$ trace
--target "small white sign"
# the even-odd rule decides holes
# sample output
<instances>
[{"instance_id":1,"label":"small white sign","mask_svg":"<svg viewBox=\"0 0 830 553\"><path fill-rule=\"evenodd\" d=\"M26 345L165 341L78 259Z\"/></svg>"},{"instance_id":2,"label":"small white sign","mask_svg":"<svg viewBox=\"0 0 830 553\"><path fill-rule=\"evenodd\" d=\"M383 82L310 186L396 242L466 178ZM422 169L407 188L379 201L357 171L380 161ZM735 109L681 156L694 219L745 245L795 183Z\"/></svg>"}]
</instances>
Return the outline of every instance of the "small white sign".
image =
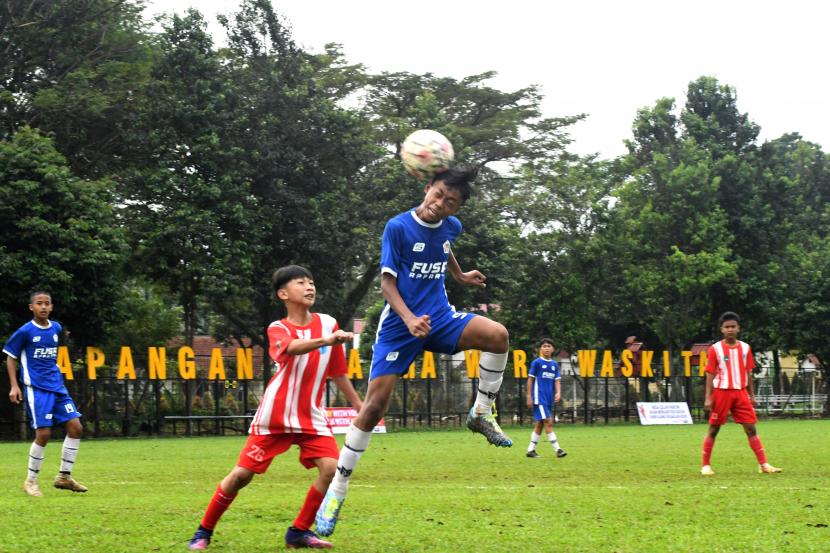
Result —
<instances>
[{"instance_id":1,"label":"small white sign","mask_svg":"<svg viewBox=\"0 0 830 553\"><path fill-rule=\"evenodd\" d=\"M646 425L673 424L692 424L693 421L686 402L637 402L637 408L641 424Z\"/></svg>"},{"instance_id":2,"label":"small white sign","mask_svg":"<svg viewBox=\"0 0 830 553\"><path fill-rule=\"evenodd\" d=\"M324 407L329 426L333 434L344 434L348 433L349 428L353 420L357 415L357 411L352 408L340 407ZM375 433L386 433L385 421L382 418L372 431Z\"/></svg>"}]
</instances>

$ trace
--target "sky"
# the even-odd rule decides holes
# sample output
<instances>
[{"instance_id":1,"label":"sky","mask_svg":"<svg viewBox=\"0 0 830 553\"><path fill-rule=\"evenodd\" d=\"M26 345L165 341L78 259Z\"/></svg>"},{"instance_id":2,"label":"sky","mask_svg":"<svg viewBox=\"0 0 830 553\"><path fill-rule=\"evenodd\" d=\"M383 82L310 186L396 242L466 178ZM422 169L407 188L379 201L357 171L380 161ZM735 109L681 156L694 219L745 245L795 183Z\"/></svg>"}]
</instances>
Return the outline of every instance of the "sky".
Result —
<instances>
[{"instance_id":1,"label":"sky","mask_svg":"<svg viewBox=\"0 0 830 553\"><path fill-rule=\"evenodd\" d=\"M405 71L458 79L489 70L498 74L486 84L507 92L536 84L544 97L541 107L546 118L587 113L588 118L572 127L570 152L609 158L625 153L624 140L631 137L631 126L638 109L653 105L660 97L673 97L681 106L689 83L704 74L736 89L739 110L761 127L761 142L795 131L830 152L830 32L826 31L830 8L825 3L802 0L697 0L693 2L672 0L509 0L446 0L442 2L400 2L392 0L271 0L298 45L311 52L322 52L325 43L340 43L348 62L365 64L372 73ZM220 43L223 35L214 14L233 12L238 0L148 0L147 15L196 8L212 22L211 29Z\"/></svg>"}]
</instances>

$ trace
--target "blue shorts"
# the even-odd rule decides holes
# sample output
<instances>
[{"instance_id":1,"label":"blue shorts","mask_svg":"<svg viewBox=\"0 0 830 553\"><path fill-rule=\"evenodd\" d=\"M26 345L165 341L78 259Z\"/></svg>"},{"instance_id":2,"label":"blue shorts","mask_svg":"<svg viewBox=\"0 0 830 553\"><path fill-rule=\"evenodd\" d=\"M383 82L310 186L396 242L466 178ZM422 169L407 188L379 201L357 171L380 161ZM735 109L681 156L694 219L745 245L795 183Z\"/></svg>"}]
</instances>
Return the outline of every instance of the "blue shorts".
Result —
<instances>
[{"instance_id":1,"label":"blue shorts","mask_svg":"<svg viewBox=\"0 0 830 553\"><path fill-rule=\"evenodd\" d=\"M399 375L405 374L419 353L425 350L440 353L452 354L458 351L457 344L464 329L477 314L458 312L448 308L445 312L430 317L431 329L430 334L425 338L418 338L412 335L397 315L391 314L389 324L387 324L382 313L377 340L373 347L373 355L370 373L370 380L379 376L394 374ZM388 304L385 309L389 309Z\"/></svg>"},{"instance_id":2,"label":"blue shorts","mask_svg":"<svg viewBox=\"0 0 830 553\"><path fill-rule=\"evenodd\" d=\"M30 386L24 386L24 391L30 422L34 429L53 426L55 424L62 424L70 420L81 416L72 399L66 391L57 392L44 390Z\"/></svg>"},{"instance_id":3,"label":"blue shorts","mask_svg":"<svg viewBox=\"0 0 830 553\"><path fill-rule=\"evenodd\" d=\"M547 405L537 404L533 404L533 415L534 421L539 421L548 419L552 419L553 415L552 407Z\"/></svg>"}]
</instances>

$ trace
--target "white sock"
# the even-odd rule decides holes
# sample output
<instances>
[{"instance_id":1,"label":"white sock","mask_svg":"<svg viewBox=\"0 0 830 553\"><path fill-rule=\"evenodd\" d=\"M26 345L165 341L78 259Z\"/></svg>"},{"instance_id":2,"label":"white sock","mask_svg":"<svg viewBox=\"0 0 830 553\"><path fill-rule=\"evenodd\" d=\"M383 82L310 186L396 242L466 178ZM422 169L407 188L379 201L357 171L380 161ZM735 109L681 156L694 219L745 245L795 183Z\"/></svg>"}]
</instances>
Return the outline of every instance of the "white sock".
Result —
<instances>
[{"instance_id":1,"label":"white sock","mask_svg":"<svg viewBox=\"0 0 830 553\"><path fill-rule=\"evenodd\" d=\"M530 443L528 447L528 452L535 450L539 440L540 436L539 434L534 431L531 434L531 436Z\"/></svg>"},{"instance_id":2,"label":"white sock","mask_svg":"<svg viewBox=\"0 0 830 553\"><path fill-rule=\"evenodd\" d=\"M343 448L341 449L336 473L329 487L338 497L345 497L348 487L349 479L361 456L368 446L372 433L363 431L352 425L346 437Z\"/></svg>"},{"instance_id":3,"label":"white sock","mask_svg":"<svg viewBox=\"0 0 830 553\"><path fill-rule=\"evenodd\" d=\"M78 451L80 443L80 438L71 438L68 436L64 439L60 471L67 474L71 473Z\"/></svg>"},{"instance_id":4,"label":"white sock","mask_svg":"<svg viewBox=\"0 0 830 553\"><path fill-rule=\"evenodd\" d=\"M480 415L488 413L500 389L503 379L503 375L507 362L507 352L499 354L487 352L483 352L480 357L479 370L479 380L478 391L474 407L475 414Z\"/></svg>"},{"instance_id":5,"label":"white sock","mask_svg":"<svg viewBox=\"0 0 830 553\"><path fill-rule=\"evenodd\" d=\"M44 454L45 446L41 446L34 442L33 442L30 448L28 466L28 480L37 480L40 469L44 459Z\"/></svg>"},{"instance_id":6,"label":"white sock","mask_svg":"<svg viewBox=\"0 0 830 553\"><path fill-rule=\"evenodd\" d=\"M554 449L558 450L560 447L555 432L551 432L547 434L547 438L549 442L550 442Z\"/></svg>"}]
</instances>

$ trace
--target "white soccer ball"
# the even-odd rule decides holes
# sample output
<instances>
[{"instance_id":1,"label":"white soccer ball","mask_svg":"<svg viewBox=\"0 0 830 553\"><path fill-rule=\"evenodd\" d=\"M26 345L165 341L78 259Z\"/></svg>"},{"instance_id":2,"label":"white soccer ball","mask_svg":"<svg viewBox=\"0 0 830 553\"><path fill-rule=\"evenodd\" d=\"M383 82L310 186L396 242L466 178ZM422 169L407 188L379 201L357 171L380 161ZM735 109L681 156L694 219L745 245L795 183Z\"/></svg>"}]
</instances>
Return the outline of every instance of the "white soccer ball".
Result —
<instances>
[{"instance_id":1,"label":"white soccer ball","mask_svg":"<svg viewBox=\"0 0 830 553\"><path fill-rule=\"evenodd\" d=\"M413 132L405 140L402 146L400 154L403 165L409 174L422 179L431 177L448 169L454 158L453 146L445 136L433 130L422 129Z\"/></svg>"}]
</instances>

